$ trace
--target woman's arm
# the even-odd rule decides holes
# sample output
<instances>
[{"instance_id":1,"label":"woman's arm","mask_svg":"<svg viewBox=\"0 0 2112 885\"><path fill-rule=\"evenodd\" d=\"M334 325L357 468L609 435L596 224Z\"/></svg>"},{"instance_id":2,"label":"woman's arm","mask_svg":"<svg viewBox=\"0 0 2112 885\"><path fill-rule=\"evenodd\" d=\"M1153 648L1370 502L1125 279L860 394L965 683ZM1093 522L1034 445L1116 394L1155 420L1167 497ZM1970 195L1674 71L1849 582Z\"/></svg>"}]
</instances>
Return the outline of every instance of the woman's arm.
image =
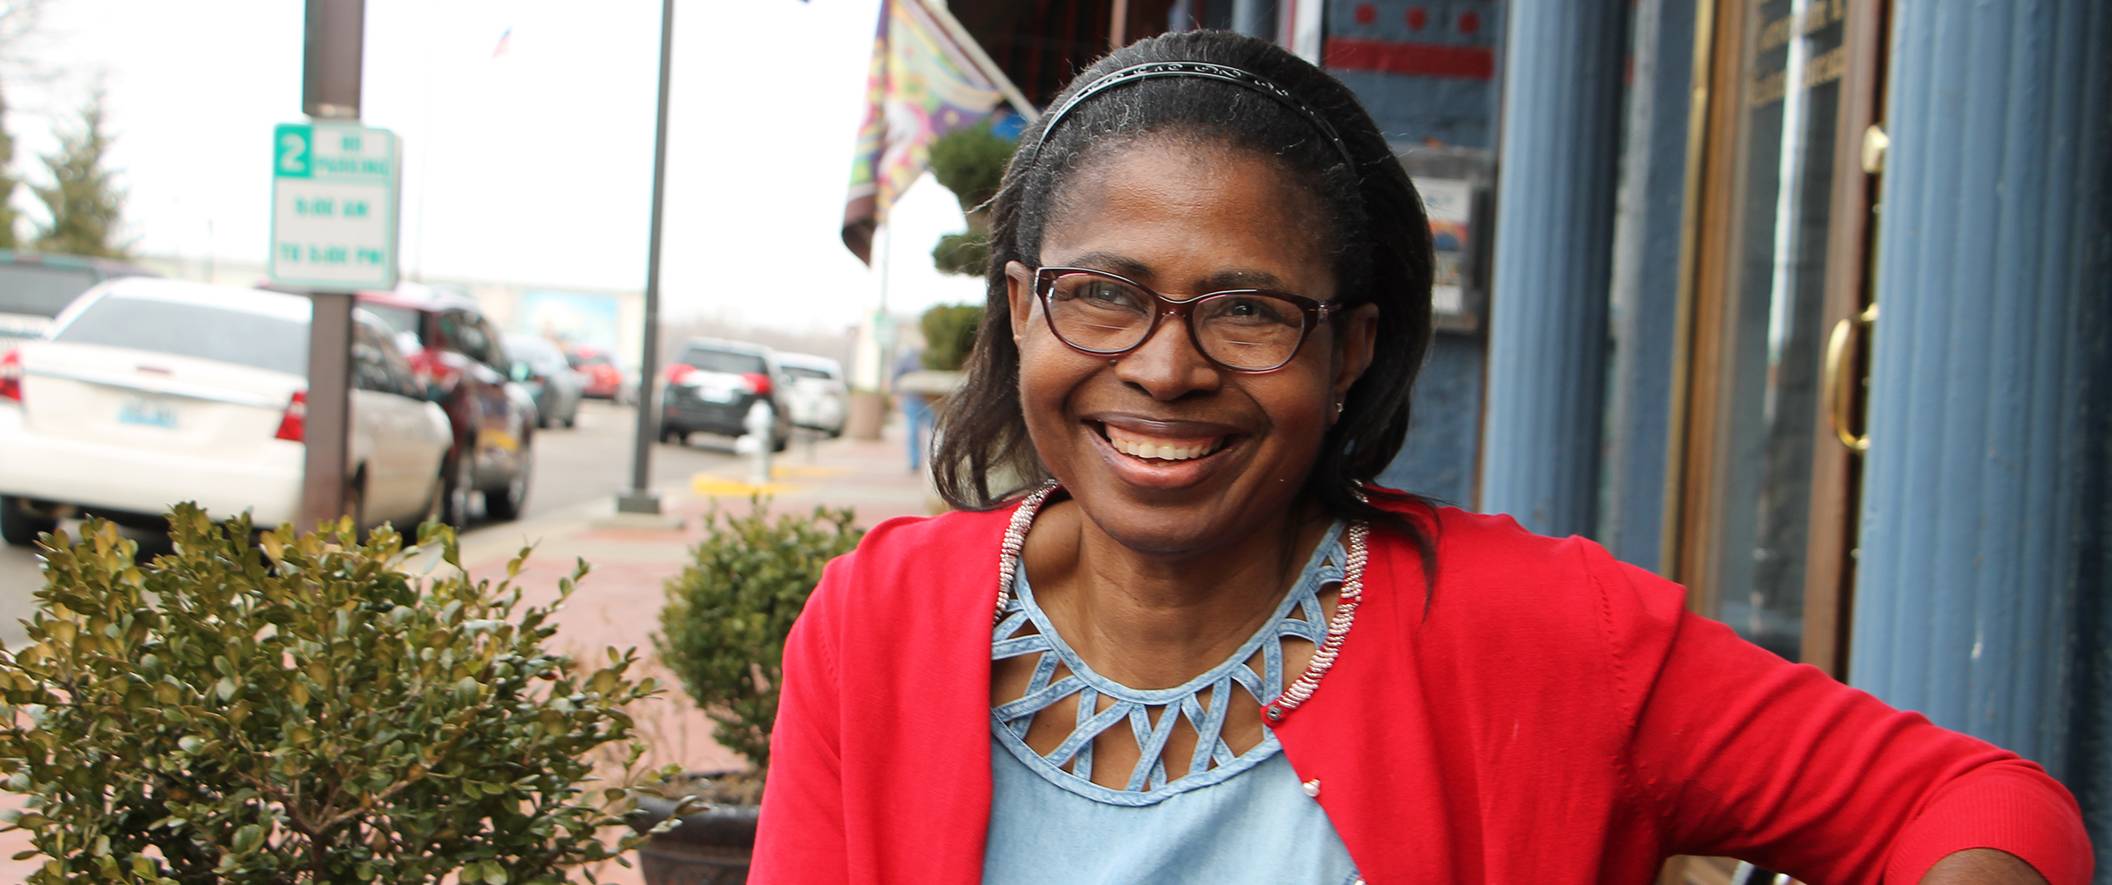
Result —
<instances>
[{"instance_id":1,"label":"woman's arm","mask_svg":"<svg viewBox=\"0 0 2112 885\"><path fill-rule=\"evenodd\" d=\"M848 880L839 737L838 692L835 657L825 621L829 595L824 592L850 557L832 563L818 588L792 629L785 647L780 701L771 737L771 754L751 870L751 881L762 883L842 883Z\"/></svg>"},{"instance_id":2,"label":"woman's arm","mask_svg":"<svg viewBox=\"0 0 2112 885\"><path fill-rule=\"evenodd\" d=\"M2038 766L1977 739L1936 727L1917 714L1894 710L1868 694L1837 683L1813 667L1791 664L1737 637L1729 628L1676 608L1677 585L1619 562L1593 547L1591 569L1607 599L1613 644L1633 725L1628 757L1635 790L1664 822L1669 851L1737 856L1814 881L1942 882L1966 869L1972 881L2011 881L1978 876L1985 856L1969 849L1994 849L2018 859L2054 885L2083 885L2091 870L2090 847L2073 797Z\"/></svg>"},{"instance_id":3,"label":"woman's arm","mask_svg":"<svg viewBox=\"0 0 2112 885\"><path fill-rule=\"evenodd\" d=\"M2043 885L2046 881L2027 863L2009 854L1994 849L1972 849L1951 855L1938 862L1921 881L1923 885Z\"/></svg>"}]
</instances>

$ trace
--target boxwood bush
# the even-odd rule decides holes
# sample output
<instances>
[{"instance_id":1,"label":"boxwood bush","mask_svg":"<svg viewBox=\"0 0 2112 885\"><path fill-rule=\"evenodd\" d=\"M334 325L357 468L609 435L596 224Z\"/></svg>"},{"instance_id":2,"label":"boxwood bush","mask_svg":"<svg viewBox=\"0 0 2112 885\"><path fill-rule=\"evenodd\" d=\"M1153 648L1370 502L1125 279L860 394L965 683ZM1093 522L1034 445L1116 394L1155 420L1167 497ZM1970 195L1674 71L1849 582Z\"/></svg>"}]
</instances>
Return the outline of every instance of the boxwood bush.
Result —
<instances>
[{"instance_id":1,"label":"boxwood bush","mask_svg":"<svg viewBox=\"0 0 2112 885\"><path fill-rule=\"evenodd\" d=\"M591 756L615 748L635 764L641 752L624 706L657 693L651 682L628 677L636 655L613 650L591 666L549 651L555 607L522 606L516 578L527 550L498 585L463 578L452 531L431 524L420 539L449 565L420 578L405 571L418 551L388 528L361 542L347 523L322 533L256 532L245 518L217 527L196 507L182 506L170 516L173 552L136 565L135 547L106 522L89 522L80 541L47 537L45 579L26 645L0 658L0 768L8 790L27 794L27 809L12 820L48 859L31 882L414 882L451 875L461 883L561 882L568 867L611 859L638 839L603 839L631 803L627 789L593 780ZM567 597L587 570L583 562L561 588Z\"/></svg>"},{"instance_id":2,"label":"boxwood bush","mask_svg":"<svg viewBox=\"0 0 2112 885\"><path fill-rule=\"evenodd\" d=\"M751 762L758 773L768 768L770 731L777 712L785 639L830 559L854 549L863 534L849 509L817 508L811 516L768 517L766 501L753 500L751 513L739 517L715 510L706 516L707 537L693 549L690 564L666 585L667 598L654 644L664 662L715 725L716 741Z\"/></svg>"}]
</instances>

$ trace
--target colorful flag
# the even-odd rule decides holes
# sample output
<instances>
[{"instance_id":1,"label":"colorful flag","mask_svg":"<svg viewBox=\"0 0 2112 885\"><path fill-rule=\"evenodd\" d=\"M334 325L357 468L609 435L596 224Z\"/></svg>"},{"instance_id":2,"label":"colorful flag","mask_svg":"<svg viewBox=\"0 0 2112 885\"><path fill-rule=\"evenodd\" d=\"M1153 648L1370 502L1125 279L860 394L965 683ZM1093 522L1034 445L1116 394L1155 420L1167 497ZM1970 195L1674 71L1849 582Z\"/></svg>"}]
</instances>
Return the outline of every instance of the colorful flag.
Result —
<instances>
[{"instance_id":1,"label":"colorful flag","mask_svg":"<svg viewBox=\"0 0 2112 885\"><path fill-rule=\"evenodd\" d=\"M868 80L868 113L858 137L842 231L843 242L862 260L870 264L873 235L895 200L926 170L930 144L945 133L981 122L1004 98L1001 88L921 0L882 0Z\"/></svg>"}]
</instances>

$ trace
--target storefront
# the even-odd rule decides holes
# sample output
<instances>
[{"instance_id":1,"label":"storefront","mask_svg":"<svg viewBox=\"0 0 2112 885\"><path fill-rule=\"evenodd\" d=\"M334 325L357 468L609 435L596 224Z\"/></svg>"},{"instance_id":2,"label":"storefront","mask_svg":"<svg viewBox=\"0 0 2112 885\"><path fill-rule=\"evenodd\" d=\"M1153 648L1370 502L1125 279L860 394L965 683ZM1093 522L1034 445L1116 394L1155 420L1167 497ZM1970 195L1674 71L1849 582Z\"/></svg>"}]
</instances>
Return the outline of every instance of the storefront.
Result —
<instances>
[{"instance_id":1,"label":"storefront","mask_svg":"<svg viewBox=\"0 0 2112 885\"><path fill-rule=\"evenodd\" d=\"M2077 792L2101 847L2112 843L2112 584L2105 578L2112 514L2105 491L2112 464L2112 195L2109 191L2112 9L2084 0L2052 3L1806 0L1508 3L1487 397L1476 504L1545 531L1583 533L1690 586L1692 605L1780 655L1814 664L1893 703L2027 754ZM1625 125L1609 134L1594 116L1618 92ZM1728 867L1691 863L1681 876L1721 882ZM1566 259L1607 251L1609 272ZM1622 85L1591 79L1607 69L1627 72ZM1620 182L1612 195L1593 189L1599 174Z\"/></svg>"}]
</instances>

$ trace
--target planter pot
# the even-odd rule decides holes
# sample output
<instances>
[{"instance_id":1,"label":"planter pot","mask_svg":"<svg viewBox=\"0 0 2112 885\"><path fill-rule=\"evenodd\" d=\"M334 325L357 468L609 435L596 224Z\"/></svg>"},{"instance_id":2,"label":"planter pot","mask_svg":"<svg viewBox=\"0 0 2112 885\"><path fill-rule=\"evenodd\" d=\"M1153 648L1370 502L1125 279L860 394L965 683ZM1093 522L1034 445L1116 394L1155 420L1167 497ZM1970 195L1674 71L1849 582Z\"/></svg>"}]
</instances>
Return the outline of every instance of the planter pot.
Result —
<instances>
[{"instance_id":1,"label":"planter pot","mask_svg":"<svg viewBox=\"0 0 2112 885\"><path fill-rule=\"evenodd\" d=\"M845 426L845 434L853 439L866 440L879 440L889 407L887 396L883 393L859 390L850 393L849 408Z\"/></svg>"},{"instance_id":2,"label":"planter pot","mask_svg":"<svg viewBox=\"0 0 2112 885\"><path fill-rule=\"evenodd\" d=\"M656 835L638 849L642 875L647 885L739 885L746 882L754 844L759 813L759 806L714 806L683 816L680 825L667 832ZM671 816L678 804L677 800L645 796L627 821L633 829L643 834Z\"/></svg>"}]
</instances>

